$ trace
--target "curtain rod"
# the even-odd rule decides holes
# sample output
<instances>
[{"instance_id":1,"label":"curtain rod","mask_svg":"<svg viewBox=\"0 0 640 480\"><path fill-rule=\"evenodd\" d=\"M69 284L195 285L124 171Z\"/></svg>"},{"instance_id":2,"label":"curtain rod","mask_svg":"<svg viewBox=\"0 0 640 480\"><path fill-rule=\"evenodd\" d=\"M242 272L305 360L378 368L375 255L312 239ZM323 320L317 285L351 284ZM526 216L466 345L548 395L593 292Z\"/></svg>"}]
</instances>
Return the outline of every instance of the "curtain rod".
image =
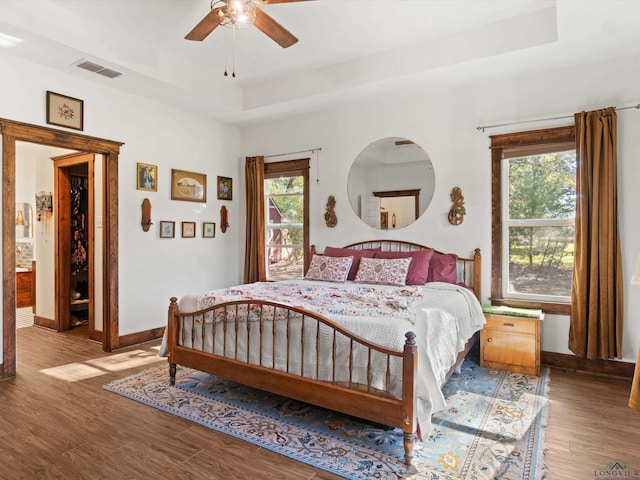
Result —
<instances>
[{"instance_id":1,"label":"curtain rod","mask_svg":"<svg viewBox=\"0 0 640 480\"><path fill-rule=\"evenodd\" d=\"M509 123L498 124L481 126L477 126L476 129L483 132L487 129L528 123L544 121L565 119L574 118L574 115L564 115L566 116L551 117L531 120L511 122ZM616 108L616 110L640 109L640 104L637 104L619 108Z\"/></svg>"},{"instance_id":2,"label":"curtain rod","mask_svg":"<svg viewBox=\"0 0 640 480\"><path fill-rule=\"evenodd\" d=\"M321 151L322 149L321 147L317 147L315 148L297 151L292 152L275 154L269 155L265 155L264 158L270 158L289 155L308 152L314 153L317 151Z\"/></svg>"}]
</instances>

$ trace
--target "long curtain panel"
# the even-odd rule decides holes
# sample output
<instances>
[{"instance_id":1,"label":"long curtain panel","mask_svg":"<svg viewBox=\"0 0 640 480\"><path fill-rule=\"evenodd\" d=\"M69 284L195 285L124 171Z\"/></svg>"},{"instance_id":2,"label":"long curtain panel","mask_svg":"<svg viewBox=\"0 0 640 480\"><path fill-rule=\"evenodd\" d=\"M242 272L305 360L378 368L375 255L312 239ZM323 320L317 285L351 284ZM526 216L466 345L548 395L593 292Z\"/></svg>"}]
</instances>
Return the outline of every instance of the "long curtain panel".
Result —
<instances>
[{"instance_id":1,"label":"long curtain panel","mask_svg":"<svg viewBox=\"0 0 640 480\"><path fill-rule=\"evenodd\" d=\"M592 359L622 358L623 290L621 253L618 226L617 199L617 132L615 107L605 109L574 114L577 157L577 195L573 282L569 339L569 347L576 355Z\"/></svg>"},{"instance_id":2,"label":"long curtain panel","mask_svg":"<svg viewBox=\"0 0 640 480\"><path fill-rule=\"evenodd\" d=\"M265 227L264 204L264 156L246 157L245 171L246 183L246 235L244 281L246 283L266 280L265 249Z\"/></svg>"},{"instance_id":3,"label":"long curtain panel","mask_svg":"<svg viewBox=\"0 0 640 480\"><path fill-rule=\"evenodd\" d=\"M640 411L640 349L639 349L633 378L631 391L629 401L629 407L634 409Z\"/></svg>"}]
</instances>

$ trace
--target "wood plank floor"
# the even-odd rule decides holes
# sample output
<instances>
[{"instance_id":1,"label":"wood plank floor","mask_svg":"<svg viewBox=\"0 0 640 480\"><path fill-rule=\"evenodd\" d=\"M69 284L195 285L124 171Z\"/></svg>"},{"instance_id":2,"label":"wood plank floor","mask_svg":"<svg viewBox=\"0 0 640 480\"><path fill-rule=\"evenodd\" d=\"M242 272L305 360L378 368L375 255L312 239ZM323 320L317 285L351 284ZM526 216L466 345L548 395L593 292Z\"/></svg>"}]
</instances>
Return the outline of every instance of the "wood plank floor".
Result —
<instances>
[{"instance_id":1,"label":"wood plank floor","mask_svg":"<svg viewBox=\"0 0 640 480\"><path fill-rule=\"evenodd\" d=\"M53 333L33 326L17 330L18 377L0 382L0 479L149 479L164 478L187 479L339 479L335 476L234 438L227 436L103 390L104 384L154 365L166 364L166 360L157 357L158 342L128 348L112 354L103 353L99 344L88 341L82 327L65 334ZM595 376L552 370L551 375L551 410L546 435L546 451L547 479L595 479L594 472L613 460L640 467L640 413L627 408L630 380Z\"/></svg>"}]
</instances>

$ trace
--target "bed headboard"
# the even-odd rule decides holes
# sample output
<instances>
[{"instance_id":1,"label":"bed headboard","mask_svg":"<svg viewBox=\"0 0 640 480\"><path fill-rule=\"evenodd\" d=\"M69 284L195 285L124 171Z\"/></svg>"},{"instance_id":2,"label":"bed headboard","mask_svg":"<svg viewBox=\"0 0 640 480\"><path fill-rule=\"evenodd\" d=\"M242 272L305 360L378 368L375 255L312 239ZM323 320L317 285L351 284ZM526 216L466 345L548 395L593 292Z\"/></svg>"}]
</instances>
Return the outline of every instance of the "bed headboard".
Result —
<instances>
[{"instance_id":1,"label":"bed headboard","mask_svg":"<svg viewBox=\"0 0 640 480\"><path fill-rule=\"evenodd\" d=\"M458 281L472 287L476 297L481 301L481 256L480 249L476 248L472 257L468 257L458 256L457 267L458 265ZM344 247L359 250L364 249L379 248L383 251L404 252L416 251L428 249L434 250L434 255L449 253L440 251L431 247L426 246L411 242L392 240L373 240L353 243ZM312 255L317 253L314 245L311 245L311 251Z\"/></svg>"}]
</instances>

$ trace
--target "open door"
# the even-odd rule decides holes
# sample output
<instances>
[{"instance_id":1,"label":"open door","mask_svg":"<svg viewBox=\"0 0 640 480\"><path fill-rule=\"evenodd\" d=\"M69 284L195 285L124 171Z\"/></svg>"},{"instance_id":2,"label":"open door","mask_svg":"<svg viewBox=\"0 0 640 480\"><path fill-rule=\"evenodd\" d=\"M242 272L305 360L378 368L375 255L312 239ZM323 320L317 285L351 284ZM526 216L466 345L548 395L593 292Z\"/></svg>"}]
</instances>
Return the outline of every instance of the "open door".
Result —
<instances>
[{"instance_id":1,"label":"open door","mask_svg":"<svg viewBox=\"0 0 640 480\"><path fill-rule=\"evenodd\" d=\"M95 318L95 194L94 182L95 158L94 153L75 153L53 158L54 166L54 212L56 219L55 248L56 252L55 269L55 290L56 312L55 329L62 332L87 321L90 338L96 339Z\"/></svg>"}]
</instances>

